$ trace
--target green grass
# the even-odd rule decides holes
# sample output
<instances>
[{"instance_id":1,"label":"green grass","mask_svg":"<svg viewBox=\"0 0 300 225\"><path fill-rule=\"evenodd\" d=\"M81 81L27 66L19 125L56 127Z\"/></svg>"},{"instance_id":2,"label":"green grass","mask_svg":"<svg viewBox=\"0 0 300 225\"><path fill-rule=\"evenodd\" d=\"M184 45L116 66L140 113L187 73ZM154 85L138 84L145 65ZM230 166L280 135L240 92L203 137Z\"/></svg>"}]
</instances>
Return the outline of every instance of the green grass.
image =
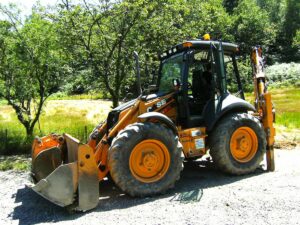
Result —
<instances>
[{"instance_id":1,"label":"green grass","mask_svg":"<svg viewBox=\"0 0 300 225\"><path fill-rule=\"evenodd\" d=\"M293 129L294 128L300 128L300 112L285 112L278 114L276 118L276 123L281 125L285 127Z\"/></svg>"},{"instance_id":2,"label":"green grass","mask_svg":"<svg viewBox=\"0 0 300 225\"><path fill-rule=\"evenodd\" d=\"M90 92L92 93L85 94L69 95L63 92L58 92L49 97L49 100L94 100L109 99L110 97L110 95L106 93L106 94L100 92L94 93Z\"/></svg>"},{"instance_id":3,"label":"green grass","mask_svg":"<svg viewBox=\"0 0 300 225\"><path fill-rule=\"evenodd\" d=\"M0 106L8 104L7 103L7 101L2 99L0 99Z\"/></svg>"},{"instance_id":4,"label":"green grass","mask_svg":"<svg viewBox=\"0 0 300 225\"><path fill-rule=\"evenodd\" d=\"M284 88L270 88L269 91L272 95L272 99L276 112L276 124L279 125L283 126L287 128L294 129L292 128L300 129L300 88L290 87L286 87ZM246 99L251 102L253 102L254 96L252 93L246 93Z\"/></svg>"},{"instance_id":5,"label":"green grass","mask_svg":"<svg viewBox=\"0 0 300 225\"><path fill-rule=\"evenodd\" d=\"M28 171L30 168L30 163L29 156L27 155L20 155L18 156L1 156L0 159L0 171L12 170L21 171Z\"/></svg>"},{"instance_id":6,"label":"green grass","mask_svg":"<svg viewBox=\"0 0 300 225\"><path fill-rule=\"evenodd\" d=\"M288 146L292 145L294 146L300 143L300 89L294 86L284 87L278 88L274 86L268 89L272 96L272 101L274 105L276 112L276 121L275 125L276 131L276 135L275 139L278 146ZM253 103L254 98L252 93L246 93L246 99Z\"/></svg>"},{"instance_id":7,"label":"green grass","mask_svg":"<svg viewBox=\"0 0 300 225\"><path fill-rule=\"evenodd\" d=\"M295 128L300 129L300 88L289 89L285 88L283 89L276 89L270 90L276 111L276 123L283 126L288 128L291 129Z\"/></svg>"},{"instance_id":8,"label":"green grass","mask_svg":"<svg viewBox=\"0 0 300 225\"><path fill-rule=\"evenodd\" d=\"M44 110L40 118L39 124L36 124L34 135L43 136L53 132L59 134L68 133L85 143L90 133L97 124L105 119L111 106L111 103L107 101L73 100L49 100L45 106ZM0 155L2 154L9 155L18 153L21 154L29 153L31 148L32 138L26 138L25 130L18 120L12 108L6 105L0 105Z\"/></svg>"},{"instance_id":9,"label":"green grass","mask_svg":"<svg viewBox=\"0 0 300 225\"><path fill-rule=\"evenodd\" d=\"M272 89L269 91L273 94L272 95L273 100L276 111L276 123L280 125L284 126L288 128L295 128L300 129L300 88L282 88L280 89Z\"/></svg>"}]
</instances>

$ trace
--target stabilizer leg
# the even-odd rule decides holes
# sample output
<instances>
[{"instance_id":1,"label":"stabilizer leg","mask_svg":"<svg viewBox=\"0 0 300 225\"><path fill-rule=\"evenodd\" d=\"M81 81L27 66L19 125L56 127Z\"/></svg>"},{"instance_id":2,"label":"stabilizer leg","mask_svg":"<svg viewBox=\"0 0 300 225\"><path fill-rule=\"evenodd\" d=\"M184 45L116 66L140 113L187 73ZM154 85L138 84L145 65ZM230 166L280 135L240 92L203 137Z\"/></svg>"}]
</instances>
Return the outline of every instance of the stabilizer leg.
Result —
<instances>
[{"instance_id":1,"label":"stabilizer leg","mask_svg":"<svg viewBox=\"0 0 300 225\"><path fill-rule=\"evenodd\" d=\"M274 150L273 146L271 146L267 148L266 156L267 164L267 171L273 172L274 170L275 172L275 163L274 154Z\"/></svg>"}]
</instances>

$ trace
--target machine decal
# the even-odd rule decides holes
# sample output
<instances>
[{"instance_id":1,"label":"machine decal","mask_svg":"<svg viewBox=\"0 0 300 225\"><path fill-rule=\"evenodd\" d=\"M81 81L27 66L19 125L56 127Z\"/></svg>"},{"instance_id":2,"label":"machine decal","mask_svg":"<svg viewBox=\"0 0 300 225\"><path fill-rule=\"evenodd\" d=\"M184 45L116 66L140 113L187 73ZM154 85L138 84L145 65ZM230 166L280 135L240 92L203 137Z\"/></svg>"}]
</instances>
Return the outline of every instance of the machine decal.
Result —
<instances>
[{"instance_id":1,"label":"machine decal","mask_svg":"<svg viewBox=\"0 0 300 225\"><path fill-rule=\"evenodd\" d=\"M173 99L171 98L167 98L169 99L163 99L159 101L152 106L150 106L147 108L147 112L152 112L165 105L171 100Z\"/></svg>"},{"instance_id":2,"label":"machine decal","mask_svg":"<svg viewBox=\"0 0 300 225\"><path fill-rule=\"evenodd\" d=\"M198 139L195 139L195 145L196 149L206 148L205 147L204 139L202 138Z\"/></svg>"}]
</instances>

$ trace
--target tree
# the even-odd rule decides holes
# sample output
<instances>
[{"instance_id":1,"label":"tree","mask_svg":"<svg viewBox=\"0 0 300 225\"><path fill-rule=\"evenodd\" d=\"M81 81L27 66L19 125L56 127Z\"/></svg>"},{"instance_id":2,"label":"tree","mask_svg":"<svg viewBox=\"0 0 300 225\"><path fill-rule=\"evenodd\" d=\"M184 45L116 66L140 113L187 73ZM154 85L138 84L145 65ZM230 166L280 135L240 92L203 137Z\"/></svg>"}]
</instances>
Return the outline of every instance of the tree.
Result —
<instances>
[{"instance_id":1,"label":"tree","mask_svg":"<svg viewBox=\"0 0 300 225\"><path fill-rule=\"evenodd\" d=\"M230 32L232 25L232 21L231 17L225 10L222 4L224 2L221 0L213 0L203 1L200 3L196 0L190 0L189 2L192 6L188 15L186 16L185 21L186 32L191 34L191 38L197 38L202 37L205 33L209 33L213 39L231 41L235 40Z\"/></svg>"},{"instance_id":2,"label":"tree","mask_svg":"<svg viewBox=\"0 0 300 225\"><path fill-rule=\"evenodd\" d=\"M113 107L117 107L124 86L132 83L134 72L132 54L134 50L146 52L150 48L152 49L148 55L142 53L141 60L147 59L151 61L158 48L161 52L161 43L165 40L165 47L172 39L172 44L179 35L174 36L169 35L181 30L175 25L181 16L178 12L182 9L179 4L184 2L179 0L175 1L158 1L154 2L147 0L132 1L128 0L119 2L115 1L102 1L98 4L90 4L84 0L79 4L73 4L68 0L62 0L58 14L53 16L60 25L61 29L60 34L67 52L71 54L71 58L77 62L73 64L78 69L84 69L78 65L80 64L90 68L92 73L91 79L93 83L104 86L102 88L109 92L113 102ZM163 27L159 26L162 20ZM154 33L150 34L149 29ZM166 39L166 34L169 34Z\"/></svg>"},{"instance_id":3,"label":"tree","mask_svg":"<svg viewBox=\"0 0 300 225\"><path fill-rule=\"evenodd\" d=\"M300 59L300 47L298 46L293 45L294 39L297 39L297 31L300 30L300 2L296 0L287 0L287 7L285 16L285 20L283 28L283 35L282 33L284 44L284 53L283 51L284 60L289 61L299 61Z\"/></svg>"},{"instance_id":4,"label":"tree","mask_svg":"<svg viewBox=\"0 0 300 225\"><path fill-rule=\"evenodd\" d=\"M40 13L35 12L22 24L14 8L8 9L0 5L0 9L9 19L0 22L5 26L1 26L0 35L0 97L6 99L9 105L11 105L16 112L18 120L22 123L26 130L27 136L32 136L34 128L40 117L46 99L52 94L57 91L61 84L67 71L63 63L63 54L59 47L54 25L49 21L43 18Z\"/></svg>"},{"instance_id":5,"label":"tree","mask_svg":"<svg viewBox=\"0 0 300 225\"><path fill-rule=\"evenodd\" d=\"M300 43L300 30L299 28L296 32L296 34L293 40L293 47L298 47L299 49Z\"/></svg>"},{"instance_id":6,"label":"tree","mask_svg":"<svg viewBox=\"0 0 300 225\"><path fill-rule=\"evenodd\" d=\"M300 2L296 0L287 0L287 6L285 18L284 28L286 39L286 40L291 46L294 37L295 37L298 28L299 30L300 28Z\"/></svg>"},{"instance_id":7,"label":"tree","mask_svg":"<svg viewBox=\"0 0 300 225\"><path fill-rule=\"evenodd\" d=\"M114 107L117 106L120 96L120 90L122 82L126 78L126 73L130 65L128 54L129 49L125 49L124 46L127 36L131 29L138 21L140 12L132 4L104 1L97 5L90 4L84 1L77 5L73 4L68 0L63 0L59 10L58 15L54 15L61 28L59 32L61 39L65 44L65 51L69 53L70 57L74 62L72 66L78 70L90 68L92 74L90 83L94 83L94 87L103 85L112 97Z\"/></svg>"},{"instance_id":8,"label":"tree","mask_svg":"<svg viewBox=\"0 0 300 225\"><path fill-rule=\"evenodd\" d=\"M234 34L236 42L239 43L241 52L243 54L248 54L251 47L255 45L259 45L268 46L273 44L275 40L276 30L273 23L270 20L268 14L265 10L261 8L257 5L255 0L241 0L238 5L234 10L233 17L234 15L234 24L232 32Z\"/></svg>"},{"instance_id":9,"label":"tree","mask_svg":"<svg viewBox=\"0 0 300 225\"><path fill-rule=\"evenodd\" d=\"M235 7L237 7L239 0L223 0L223 5L226 10L228 13L232 14Z\"/></svg>"}]
</instances>

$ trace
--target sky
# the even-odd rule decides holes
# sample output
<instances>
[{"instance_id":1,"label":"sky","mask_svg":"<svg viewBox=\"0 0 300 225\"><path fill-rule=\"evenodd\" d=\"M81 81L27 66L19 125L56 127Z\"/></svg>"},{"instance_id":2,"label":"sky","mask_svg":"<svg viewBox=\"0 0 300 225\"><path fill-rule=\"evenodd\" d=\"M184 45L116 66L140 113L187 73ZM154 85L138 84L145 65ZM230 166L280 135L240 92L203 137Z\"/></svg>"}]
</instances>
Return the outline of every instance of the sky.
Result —
<instances>
[{"instance_id":1,"label":"sky","mask_svg":"<svg viewBox=\"0 0 300 225\"><path fill-rule=\"evenodd\" d=\"M0 0L0 4L7 5L10 3L13 3L17 5L18 7L22 12L23 16L29 15L31 11L32 6L38 1L36 0ZM42 5L53 5L55 4L57 0L39 0Z\"/></svg>"}]
</instances>

